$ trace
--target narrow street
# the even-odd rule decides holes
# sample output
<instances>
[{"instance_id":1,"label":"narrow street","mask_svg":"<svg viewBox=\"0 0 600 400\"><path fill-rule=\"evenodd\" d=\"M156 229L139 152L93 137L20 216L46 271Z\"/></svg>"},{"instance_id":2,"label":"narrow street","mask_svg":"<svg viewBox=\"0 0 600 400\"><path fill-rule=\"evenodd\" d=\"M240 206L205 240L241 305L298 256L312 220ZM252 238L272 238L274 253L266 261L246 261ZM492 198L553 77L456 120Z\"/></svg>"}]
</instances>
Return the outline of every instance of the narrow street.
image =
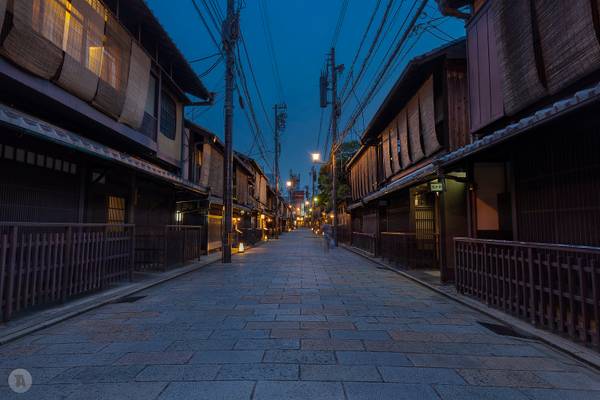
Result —
<instances>
[{"instance_id":1,"label":"narrow street","mask_svg":"<svg viewBox=\"0 0 600 400\"><path fill-rule=\"evenodd\" d=\"M307 230L298 230L234 258L231 265L216 264L145 291L129 302L111 304L0 347L0 399L9 399L252 399L562 399L600 399L600 376L548 347L531 340L495 334L477 322L494 322L482 315L430 291L341 248L325 253L322 241ZM26 368L33 376L33 385L27 393L17 394L8 389L6 376L15 368Z\"/></svg>"}]
</instances>

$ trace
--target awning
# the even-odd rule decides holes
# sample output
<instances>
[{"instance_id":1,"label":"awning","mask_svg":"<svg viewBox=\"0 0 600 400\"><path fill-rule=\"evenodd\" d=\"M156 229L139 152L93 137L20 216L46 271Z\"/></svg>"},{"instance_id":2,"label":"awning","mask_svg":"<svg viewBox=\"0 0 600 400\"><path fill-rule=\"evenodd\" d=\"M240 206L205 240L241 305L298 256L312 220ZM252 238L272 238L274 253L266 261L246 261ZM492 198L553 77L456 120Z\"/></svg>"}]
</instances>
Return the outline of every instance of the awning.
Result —
<instances>
[{"instance_id":1,"label":"awning","mask_svg":"<svg viewBox=\"0 0 600 400\"><path fill-rule=\"evenodd\" d=\"M139 159L73 133L26 114L0 103L0 124L38 138L49 141L68 148L125 166L134 170L176 185L188 190L203 194L208 193L207 188L188 181L149 162Z\"/></svg>"},{"instance_id":2,"label":"awning","mask_svg":"<svg viewBox=\"0 0 600 400\"><path fill-rule=\"evenodd\" d=\"M428 177L435 178L440 168L450 165L532 129L536 127L561 117L582 107L600 101L600 82L596 85L576 93L572 96L556 102L550 106L540 110L535 113L471 143L452 152L440 155L432 159L428 164L397 180L390 183L372 194L365 196L363 200L349 205L348 210L356 209L371 201L422 181Z\"/></svg>"}]
</instances>

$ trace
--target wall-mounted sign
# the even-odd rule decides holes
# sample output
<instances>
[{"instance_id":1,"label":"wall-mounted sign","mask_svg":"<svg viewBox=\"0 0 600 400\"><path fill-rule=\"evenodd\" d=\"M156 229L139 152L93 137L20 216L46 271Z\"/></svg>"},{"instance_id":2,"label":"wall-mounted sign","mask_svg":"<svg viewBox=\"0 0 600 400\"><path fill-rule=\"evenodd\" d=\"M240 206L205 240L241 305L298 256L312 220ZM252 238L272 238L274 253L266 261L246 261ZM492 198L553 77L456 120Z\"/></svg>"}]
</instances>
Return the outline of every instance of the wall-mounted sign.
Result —
<instances>
[{"instance_id":1,"label":"wall-mounted sign","mask_svg":"<svg viewBox=\"0 0 600 400\"><path fill-rule=\"evenodd\" d=\"M431 193L432 192L441 192L444 190L443 187L443 183L439 182L430 182L429 184Z\"/></svg>"}]
</instances>

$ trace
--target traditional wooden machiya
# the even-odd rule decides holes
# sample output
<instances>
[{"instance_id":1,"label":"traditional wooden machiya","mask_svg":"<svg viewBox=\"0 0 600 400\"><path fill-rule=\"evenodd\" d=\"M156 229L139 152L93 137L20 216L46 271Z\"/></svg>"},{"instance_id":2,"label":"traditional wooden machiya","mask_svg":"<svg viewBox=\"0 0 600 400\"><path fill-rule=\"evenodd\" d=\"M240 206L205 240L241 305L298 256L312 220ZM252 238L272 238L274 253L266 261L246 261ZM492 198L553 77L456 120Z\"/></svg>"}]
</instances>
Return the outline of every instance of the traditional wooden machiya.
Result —
<instances>
[{"instance_id":1,"label":"traditional wooden machiya","mask_svg":"<svg viewBox=\"0 0 600 400\"><path fill-rule=\"evenodd\" d=\"M362 146L348 164L353 203L347 207L351 214L352 243L366 251L406 265L441 270L445 281L452 278L452 247L439 240L441 234L464 233L466 224L452 215L464 213L459 201L464 192L461 171L451 172L443 182L433 167L436 158L471 142L468 132L466 55L465 41L461 40L434 50L411 61L382 104L362 136ZM447 189L445 193L431 189L437 184Z\"/></svg>"},{"instance_id":2,"label":"traditional wooden machiya","mask_svg":"<svg viewBox=\"0 0 600 400\"><path fill-rule=\"evenodd\" d=\"M208 243L221 244L221 220L210 200L222 194L222 153L200 135L193 136L184 120L184 108L211 104L212 96L143 0L0 0L0 185L0 318L7 319L33 306L44 305L101 289L116 281L130 278L134 270L161 270L196 260L210 250ZM250 190L255 174L246 161L236 160L237 221L250 213Z\"/></svg>"},{"instance_id":3,"label":"traditional wooden machiya","mask_svg":"<svg viewBox=\"0 0 600 400\"><path fill-rule=\"evenodd\" d=\"M440 168L455 168L460 165L467 171L468 195L468 234L455 240L457 274L456 283L459 292L470 295L549 330L599 348L600 289L599 284L600 222L600 155L597 150L600 145L597 133L600 92L600 25L598 21L598 1L513 2L493 1L456 1L448 11L455 15L466 6L472 6L473 14L467 16L467 34L471 131L478 139L462 151L450 154L440 161Z\"/></svg>"}]
</instances>

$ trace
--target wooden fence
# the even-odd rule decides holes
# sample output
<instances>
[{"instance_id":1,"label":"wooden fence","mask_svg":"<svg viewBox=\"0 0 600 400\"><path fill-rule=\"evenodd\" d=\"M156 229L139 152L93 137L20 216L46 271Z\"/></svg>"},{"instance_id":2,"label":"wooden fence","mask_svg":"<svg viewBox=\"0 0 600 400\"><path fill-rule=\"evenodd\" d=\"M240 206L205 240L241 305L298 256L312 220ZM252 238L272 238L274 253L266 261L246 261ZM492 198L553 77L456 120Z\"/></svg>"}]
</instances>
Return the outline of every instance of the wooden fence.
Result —
<instances>
[{"instance_id":1,"label":"wooden fence","mask_svg":"<svg viewBox=\"0 0 600 400\"><path fill-rule=\"evenodd\" d=\"M244 228L240 229L242 233L240 236L240 240L246 245L253 245L260 241L262 238L263 231L261 229L247 228Z\"/></svg>"},{"instance_id":2,"label":"wooden fence","mask_svg":"<svg viewBox=\"0 0 600 400\"><path fill-rule=\"evenodd\" d=\"M380 236L379 250L379 254L382 258L406 268L431 268L439 266L439 234L404 232L382 232Z\"/></svg>"},{"instance_id":3,"label":"wooden fence","mask_svg":"<svg viewBox=\"0 0 600 400\"><path fill-rule=\"evenodd\" d=\"M337 230L337 239L338 243L349 244L351 244L351 227L348 225L344 224L342 225L338 225Z\"/></svg>"},{"instance_id":4,"label":"wooden fence","mask_svg":"<svg viewBox=\"0 0 600 400\"><path fill-rule=\"evenodd\" d=\"M351 245L368 253L374 255L376 254L377 245L376 244L376 235L372 234L357 232L352 232L351 239Z\"/></svg>"},{"instance_id":5,"label":"wooden fence","mask_svg":"<svg viewBox=\"0 0 600 400\"><path fill-rule=\"evenodd\" d=\"M538 326L587 344L591 344L600 351L600 248L591 247L491 240L464 238L455 238L456 285L458 292L474 297L490 305L527 320Z\"/></svg>"},{"instance_id":6,"label":"wooden fence","mask_svg":"<svg viewBox=\"0 0 600 400\"><path fill-rule=\"evenodd\" d=\"M181 265L191 261L199 259L201 255L205 254L204 248L205 230L205 226L179 225L163 225L159 226L136 226L136 270L165 270L170 267Z\"/></svg>"},{"instance_id":7,"label":"wooden fence","mask_svg":"<svg viewBox=\"0 0 600 400\"><path fill-rule=\"evenodd\" d=\"M135 229L133 225L85 224L26 223L0 223L0 313L4 321L8 320L16 313L32 307L64 301L69 298L98 290L122 280L131 279L134 265Z\"/></svg>"}]
</instances>

